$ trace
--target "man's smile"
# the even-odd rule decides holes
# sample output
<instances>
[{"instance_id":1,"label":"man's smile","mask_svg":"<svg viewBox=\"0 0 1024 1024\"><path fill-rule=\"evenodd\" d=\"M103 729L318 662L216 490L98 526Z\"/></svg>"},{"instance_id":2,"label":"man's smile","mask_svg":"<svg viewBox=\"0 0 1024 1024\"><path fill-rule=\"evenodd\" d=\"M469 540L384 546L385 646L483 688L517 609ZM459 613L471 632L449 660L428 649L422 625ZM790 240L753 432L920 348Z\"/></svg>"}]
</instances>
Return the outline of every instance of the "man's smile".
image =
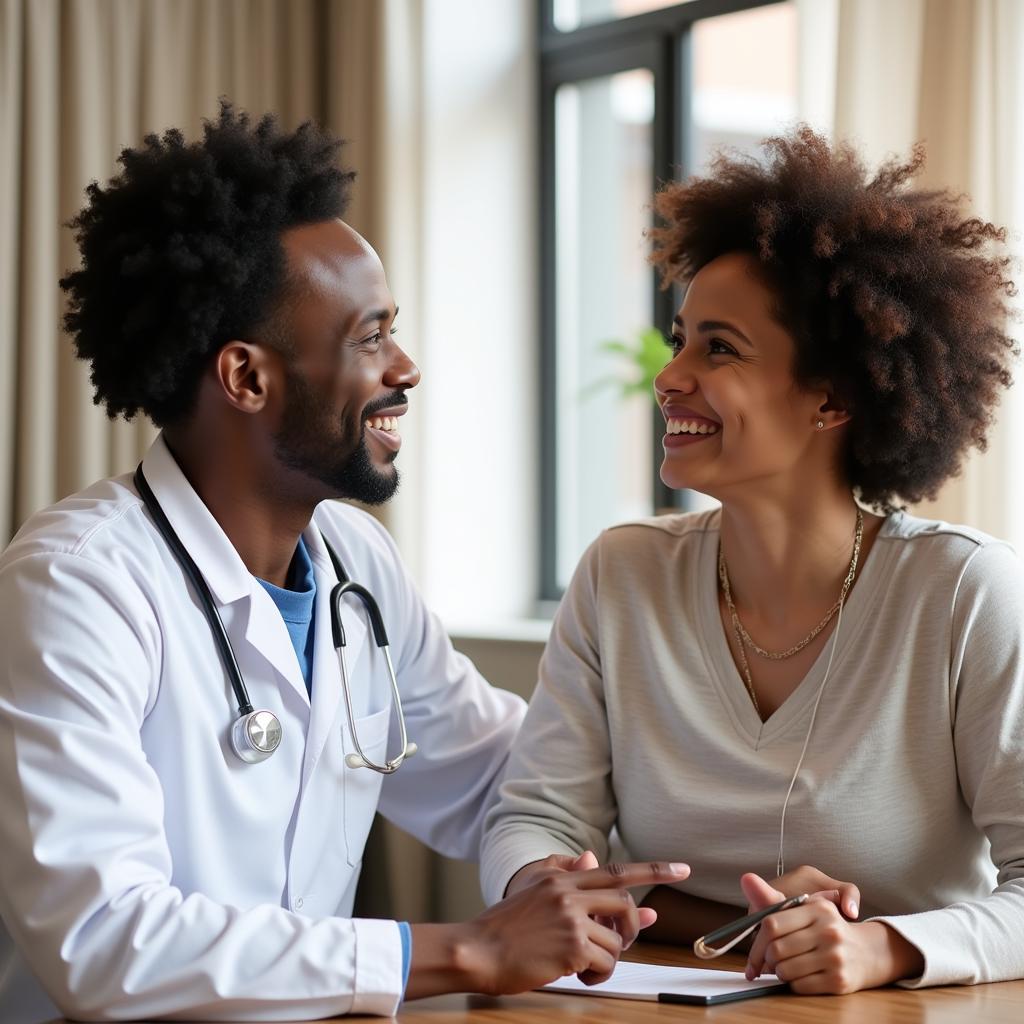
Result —
<instances>
[{"instance_id":1,"label":"man's smile","mask_svg":"<svg viewBox=\"0 0 1024 1024\"><path fill-rule=\"evenodd\" d=\"M365 418L364 425L367 434L376 440L389 451L396 452L401 448L402 439L398 427L398 418L406 413L407 406L395 406Z\"/></svg>"}]
</instances>

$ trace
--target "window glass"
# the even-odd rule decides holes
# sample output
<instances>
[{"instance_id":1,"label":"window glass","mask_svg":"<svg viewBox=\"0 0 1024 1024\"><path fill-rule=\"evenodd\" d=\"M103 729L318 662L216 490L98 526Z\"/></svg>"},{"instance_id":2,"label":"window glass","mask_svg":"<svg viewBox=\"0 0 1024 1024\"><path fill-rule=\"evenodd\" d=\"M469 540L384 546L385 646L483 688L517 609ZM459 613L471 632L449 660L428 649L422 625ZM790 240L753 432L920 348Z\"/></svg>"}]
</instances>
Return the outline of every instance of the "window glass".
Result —
<instances>
[{"instance_id":1,"label":"window glass","mask_svg":"<svg viewBox=\"0 0 1024 1024\"><path fill-rule=\"evenodd\" d=\"M650 394L623 394L624 384L637 375L627 358L606 350L610 340L629 344L653 321L653 277L646 259L645 229L649 226L653 171L654 80L650 71L639 69L561 86L555 99L556 321L556 514L557 585L564 588L585 546L608 524L651 513L652 418Z\"/></svg>"},{"instance_id":2,"label":"window glass","mask_svg":"<svg viewBox=\"0 0 1024 1024\"><path fill-rule=\"evenodd\" d=\"M553 0L553 20L556 30L567 32L585 25L624 18L658 9L674 6L687 0Z\"/></svg>"},{"instance_id":3,"label":"window glass","mask_svg":"<svg viewBox=\"0 0 1024 1024\"><path fill-rule=\"evenodd\" d=\"M690 136L691 170L700 174L716 148L725 145L752 153L764 137L792 126L798 117L797 74L797 14L794 4L789 2L697 21L692 28L693 73Z\"/></svg>"}]
</instances>

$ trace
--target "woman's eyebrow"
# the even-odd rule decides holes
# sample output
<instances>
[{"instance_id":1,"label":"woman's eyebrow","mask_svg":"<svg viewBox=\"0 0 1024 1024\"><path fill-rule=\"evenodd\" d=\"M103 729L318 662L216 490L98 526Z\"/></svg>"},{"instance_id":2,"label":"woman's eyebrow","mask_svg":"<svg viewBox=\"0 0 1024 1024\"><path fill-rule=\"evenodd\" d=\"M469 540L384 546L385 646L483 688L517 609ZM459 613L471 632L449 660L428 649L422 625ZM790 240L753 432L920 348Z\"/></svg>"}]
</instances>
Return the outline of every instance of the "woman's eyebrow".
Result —
<instances>
[{"instance_id":1,"label":"woman's eyebrow","mask_svg":"<svg viewBox=\"0 0 1024 1024\"><path fill-rule=\"evenodd\" d=\"M732 333L750 347L754 347L752 343L743 332L733 325L725 321L715 320L703 320L696 325L699 332L720 331L724 331ZM673 320L673 325L678 327L685 332L685 326L682 317L677 314Z\"/></svg>"}]
</instances>

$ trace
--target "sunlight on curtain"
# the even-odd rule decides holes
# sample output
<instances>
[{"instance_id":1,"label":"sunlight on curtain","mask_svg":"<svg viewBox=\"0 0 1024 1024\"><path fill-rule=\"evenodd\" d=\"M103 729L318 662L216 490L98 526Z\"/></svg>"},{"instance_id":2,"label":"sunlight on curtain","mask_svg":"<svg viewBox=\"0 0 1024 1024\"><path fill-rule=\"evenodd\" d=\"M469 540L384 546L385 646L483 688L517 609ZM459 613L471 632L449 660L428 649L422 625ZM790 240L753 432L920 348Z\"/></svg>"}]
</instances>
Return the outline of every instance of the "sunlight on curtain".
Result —
<instances>
[{"instance_id":1,"label":"sunlight on curtain","mask_svg":"<svg viewBox=\"0 0 1024 1024\"><path fill-rule=\"evenodd\" d=\"M927 143L928 163L918 184L924 188L946 187L970 196L972 213L1009 228L1016 279L1024 291L1022 263L1024 231L1024 45L1024 4L1016 0L885 0L801 0L801 114L817 126L856 143L872 164L895 152L906 156L917 139ZM917 514L972 525L1024 547L1024 520L1019 513L1024 494L1024 465L1011 457L1024 440L1024 384L1005 395L986 453L971 453L961 476L947 483L937 500L914 508ZM1010 328L1021 339L1021 322ZM1024 366L1015 375L1024 378Z\"/></svg>"}]
</instances>

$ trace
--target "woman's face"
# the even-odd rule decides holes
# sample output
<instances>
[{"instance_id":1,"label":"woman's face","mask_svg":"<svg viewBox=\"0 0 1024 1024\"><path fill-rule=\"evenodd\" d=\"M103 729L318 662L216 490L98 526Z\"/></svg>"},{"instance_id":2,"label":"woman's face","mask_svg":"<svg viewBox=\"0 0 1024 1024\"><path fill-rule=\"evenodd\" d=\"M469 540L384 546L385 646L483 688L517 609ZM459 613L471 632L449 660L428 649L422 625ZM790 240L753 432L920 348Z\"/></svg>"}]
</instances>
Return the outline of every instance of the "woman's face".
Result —
<instances>
[{"instance_id":1,"label":"woman's face","mask_svg":"<svg viewBox=\"0 0 1024 1024\"><path fill-rule=\"evenodd\" d=\"M809 472L820 472L822 450L817 438L819 418L833 426L836 413L821 413L828 401L828 391L800 389L794 379L795 344L791 335L772 317L774 294L757 274L755 257L735 251L714 259L695 274L673 324L673 358L655 379L656 396L667 423L661 477L670 488L692 488L722 499L739 486L762 485L784 491L805 482Z\"/></svg>"}]
</instances>

